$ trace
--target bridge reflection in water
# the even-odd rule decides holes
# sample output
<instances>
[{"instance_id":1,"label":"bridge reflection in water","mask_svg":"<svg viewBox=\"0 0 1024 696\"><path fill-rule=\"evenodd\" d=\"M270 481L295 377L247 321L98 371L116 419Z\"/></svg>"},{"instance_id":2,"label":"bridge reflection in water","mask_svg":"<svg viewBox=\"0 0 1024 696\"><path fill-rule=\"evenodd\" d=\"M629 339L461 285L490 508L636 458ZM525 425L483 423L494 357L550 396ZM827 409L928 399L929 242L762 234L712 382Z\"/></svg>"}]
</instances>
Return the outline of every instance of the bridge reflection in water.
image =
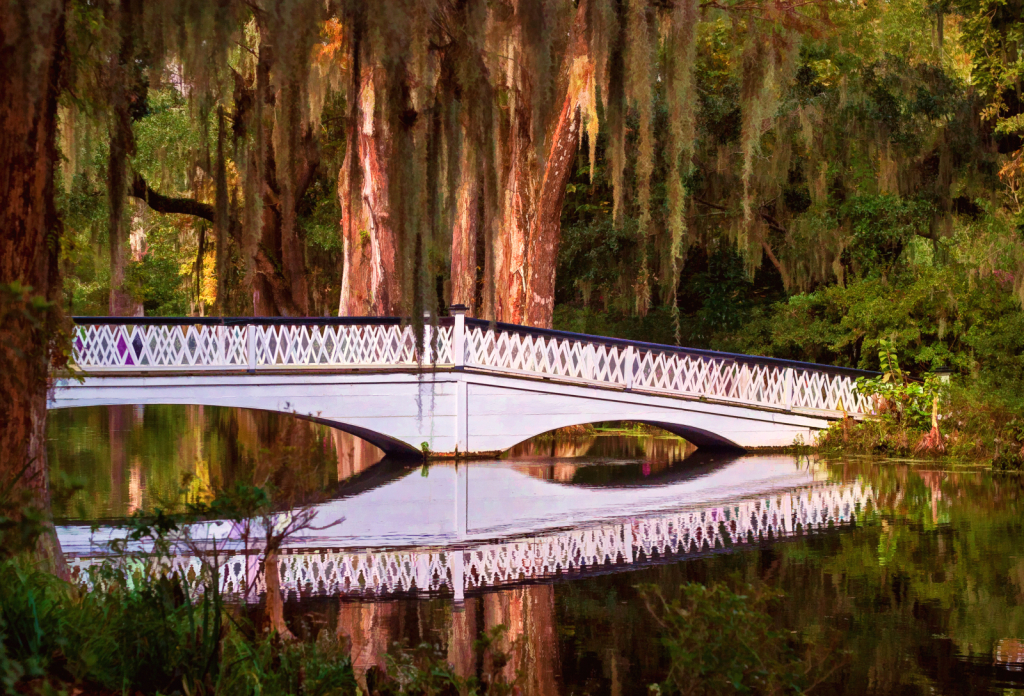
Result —
<instances>
[{"instance_id":1,"label":"bridge reflection in water","mask_svg":"<svg viewBox=\"0 0 1024 696\"><path fill-rule=\"evenodd\" d=\"M732 459L692 456L673 466L642 463L632 465L556 460L434 465L426 469L404 470L373 488L316 506L313 526L286 541L280 557L281 587L292 597L340 595L379 598L414 595L441 595L463 601L466 596L492 588L533 583L563 576L622 571L644 565L722 551L754 542L848 524L871 501L871 490L858 483L831 483L821 479L815 464L784 456L749 456ZM58 533L74 567L80 572L102 560L102 549L118 532L112 529L94 533L83 527L61 527ZM255 586L256 597L266 589L255 571L258 557L238 552L228 556L221 567L224 590L233 594ZM231 525L213 523L202 532L230 550L234 541ZM167 560L171 567L191 575L200 571L203 559L182 555ZM639 469L633 482L620 474L631 465Z\"/></svg>"}]
</instances>

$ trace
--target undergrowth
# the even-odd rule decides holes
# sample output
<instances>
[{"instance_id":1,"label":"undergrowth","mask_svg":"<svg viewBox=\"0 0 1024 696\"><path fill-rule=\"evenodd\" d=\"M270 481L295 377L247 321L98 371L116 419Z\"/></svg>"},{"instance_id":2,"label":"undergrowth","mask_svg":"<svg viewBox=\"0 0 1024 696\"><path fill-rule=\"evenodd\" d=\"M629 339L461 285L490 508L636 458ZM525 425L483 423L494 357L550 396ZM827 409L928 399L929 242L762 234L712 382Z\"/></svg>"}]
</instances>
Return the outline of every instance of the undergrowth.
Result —
<instances>
[{"instance_id":1,"label":"undergrowth","mask_svg":"<svg viewBox=\"0 0 1024 696\"><path fill-rule=\"evenodd\" d=\"M990 461L995 469L1020 470L1024 461L1024 417L1019 404L1007 402L976 384L941 383L934 375L927 375L923 381L912 380L900 367L891 343L881 341L879 359L884 371L881 377L857 380L857 390L871 399L875 414L861 421L846 418L833 424L818 437L817 448L822 454L855 453L942 458L963 461Z\"/></svg>"}]
</instances>

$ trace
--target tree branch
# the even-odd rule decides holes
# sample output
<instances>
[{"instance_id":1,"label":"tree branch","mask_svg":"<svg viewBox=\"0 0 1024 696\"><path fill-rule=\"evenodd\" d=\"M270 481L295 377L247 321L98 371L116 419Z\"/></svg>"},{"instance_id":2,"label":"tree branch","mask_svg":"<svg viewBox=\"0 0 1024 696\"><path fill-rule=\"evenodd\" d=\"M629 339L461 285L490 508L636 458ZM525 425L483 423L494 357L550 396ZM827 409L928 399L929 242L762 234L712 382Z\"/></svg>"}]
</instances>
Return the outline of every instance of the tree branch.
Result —
<instances>
[{"instance_id":1,"label":"tree branch","mask_svg":"<svg viewBox=\"0 0 1024 696\"><path fill-rule=\"evenodd\" d=\"M179 198L162 195L151 188L141 174L136 173L128 194L139 199L145 201L150 208L157 212L190 215L206 220L211 223L215 223L215 213L214 206L189 198Z\"/></svg>"}]
</instances>

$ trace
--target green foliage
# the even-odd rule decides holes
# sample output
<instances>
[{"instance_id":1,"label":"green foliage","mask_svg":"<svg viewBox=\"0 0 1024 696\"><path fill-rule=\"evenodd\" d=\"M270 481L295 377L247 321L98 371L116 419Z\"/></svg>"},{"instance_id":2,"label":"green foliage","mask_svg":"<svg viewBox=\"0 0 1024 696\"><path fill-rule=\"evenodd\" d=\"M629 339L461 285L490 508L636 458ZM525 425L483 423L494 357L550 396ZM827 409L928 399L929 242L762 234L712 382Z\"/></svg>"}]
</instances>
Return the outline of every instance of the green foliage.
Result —
<instances>
[{"instance_id":1,"label":"green foliage","mask_svg":"<svg viewBox=\"0 0 1024 696\"><path fill-rule=\"evenodd\" d=\"M45 679L55 687L82 686L114 692L211 694L216 693L290 694L302 691L315 694L356 692L350 664L336 642L323 636L312 644L282 645L269 636L257 636L240 617L231 616L212 590L202 588L197 596L181 578L140 576L130 583L124 570L111 565L95 574L103 582L104 592L84 592L17 559L0 562L0 581L6 589L0 598L0 677L5 694L19 693L18 685L33 679Z\"/></svg>"},{"instance_id":2,"label":"green foliage","mask_svg":"<svg viewBox=\"0 0 1024 696\"><path fill-rule=\"evenodd\" d=\"M869 397L875 397L876 408L881 417L894 419L897 426L907 426L923 430L930 428L933 402L939 395L939 385L933 376L928 376L924 383L913 381L901 370L892 340L879 339L879 362L883 375L877 378L858 377L856 381L856 389L859 393Z\"/></svg>"},{"instance_id":3,"label":"green foliage","mask_svg":"<svg viewBox=\"0 0 1024 696\"><path fill-rule=\"evenodd\" d=\"M933 211L928 203L917 200L909 200L893 195L862 195L847 200L841 208L843 217L849 222L852 232L847 254L852 266L859 275L869 275L876 272L887 273L892 271L903 255L903 250L916 235L926 231Z\"/></svg>"},{"instance_id":4,"label":"green foliage","mask_svg":"<svg viewBox=\"0 0 1024 696\"><path fill-rule=\"evenodd\" d=\"M764 585L745 585L736 591L721 583L709 585L689 581L680 587L678 597L666 598L657 586L641 587L641 596L661 629L661 641L668 653L670 668L665 680L651 688L654 693L675 694L712 694L753 693L763 694L806 693L843 662L826 643L815 645L795 639L777 627L768 610L782 594Z\"/></svg>"}]
</instances>

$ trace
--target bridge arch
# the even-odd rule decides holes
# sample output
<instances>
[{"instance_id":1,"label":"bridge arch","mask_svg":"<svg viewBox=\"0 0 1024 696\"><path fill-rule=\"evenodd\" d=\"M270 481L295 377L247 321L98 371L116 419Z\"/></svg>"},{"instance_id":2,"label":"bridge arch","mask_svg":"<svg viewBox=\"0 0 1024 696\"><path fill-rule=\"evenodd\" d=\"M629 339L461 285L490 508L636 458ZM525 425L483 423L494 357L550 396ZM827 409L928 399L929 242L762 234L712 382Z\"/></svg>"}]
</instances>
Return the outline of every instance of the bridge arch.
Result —
<instances>
[{"instance_id":1,"label":"bridge arch","mask_svg":"<svg viewBox=\"0 0 1024 696\"><path fill-rule=\"evenodd\" d=\"M742 452L744 448L724 435L713 432L709 430L684 423L675 423L645 418L633 418L628 415L628 410L624 410L622 417L607 418L599 420L583 420L561 424L530 436L512 444L507 449L521 445L534 438L568 427L594 425L599 423L614 422L625 422L638 423L659 428L670 434L678 436L699 448L710 449L728 450Z\"/></svg>"}]
</instances>

